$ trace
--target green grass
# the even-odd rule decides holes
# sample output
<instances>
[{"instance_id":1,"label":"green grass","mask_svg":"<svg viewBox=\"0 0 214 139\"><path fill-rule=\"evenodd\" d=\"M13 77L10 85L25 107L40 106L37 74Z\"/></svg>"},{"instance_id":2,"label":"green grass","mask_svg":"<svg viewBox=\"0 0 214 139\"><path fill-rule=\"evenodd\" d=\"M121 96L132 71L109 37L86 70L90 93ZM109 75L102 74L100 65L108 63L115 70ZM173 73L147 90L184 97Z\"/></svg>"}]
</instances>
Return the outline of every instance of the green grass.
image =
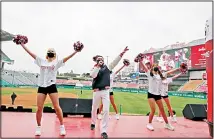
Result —
<instances>
[{"instance_id":1,"label":"green grass","mask_svg":"<svg viewBox=\"0 0 214 139\"><path fill-rule=\"evenodd\" d=\"M141 94L121 92L114 92L114 96L115 102L118 108L118 112L121 104L122 109L122 113L142 114L147 114L150 110L148 103L147 96L146 94ZM177 116L183 116L182 111L186 104L206 104L206 100L193 98L186 98L182 97L170 96L169 99L170 97L171 104L176 113ZM84 90L83 89L83 94L80 94L80 90L63 89L59 89L59 91L67 93L71 93L76 94L80 97L78 98L92 98L92 91ZM111 113L112 112L114 112L114 110L112 106L110 108ZM167 110L168 112L166 105L165 106L165 110ZM158 111L158 108L157 109Z\"/></svg>"},{"instance_id":2,"label":"green grass","mask_svg":"<svg viewBox=\"0 0 214 139\"><path fill-rule=\"evenodd\" d=\"M118 112L121 104L122 109L122 113L141 114L146 115L150 110L148 103L147 96L146 94L127 93L125 92L114 92L114 94L115 102L118 107ZM171 104L176 113L177 116L183 116L182 111L186 104L206 104L206 100L193 98L186 98L182 97L170 96L169 99L170 97ZM59 92L70 93L74 94L79 96L79 98L84 98L91 99L92 97L92 91L85 90L84 89L82 94L80 94L80 90L76 89L58 89ZM8 95L12 93L13 92L7 91L2 91L2 95ZM51 102L45 105L48 106L52 106ZM110 110L112 112L114 112L113 108L111 105ZM23 93L25 92L16 91L17 95L19 93ZM168 111L166 107L165 105L165 109ZM158 109L157 107L156 112Z\"/></svg>"}]
</instances>

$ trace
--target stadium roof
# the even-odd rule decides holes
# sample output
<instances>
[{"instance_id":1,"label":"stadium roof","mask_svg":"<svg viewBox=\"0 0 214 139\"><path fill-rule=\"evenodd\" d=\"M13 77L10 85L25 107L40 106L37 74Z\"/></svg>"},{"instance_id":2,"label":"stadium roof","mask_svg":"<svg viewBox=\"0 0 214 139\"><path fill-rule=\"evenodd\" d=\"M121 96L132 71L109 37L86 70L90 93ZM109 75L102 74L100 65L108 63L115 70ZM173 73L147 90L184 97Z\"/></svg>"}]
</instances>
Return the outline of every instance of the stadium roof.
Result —
<instances>
[{"instance_id":1,"label":"stadium roof","mask_svg":"<svg viewBox=\"0 0 214 139\"><path fill-rule=\"evenodd\" d=\"M13 40L13 37L14 35L3 30L1 30L1 41L9 41Z\"/></svg>"},{"instance_id":2,"label":"stadium roof","mask_svg":"<svg viewBox=\"0 0 214 139\"><path fill-rule=\"evenodd\" d=\"M2 30L1 31L1 41L12 41L13 39L13 37L14 35ZM12 60L0 49L1 58L1 62L3 62L9 64L13 64L14 62L14 60Z\"/></svg>"},{"instance_id":3,"label":"stadium roof","mask_svg":"<svg viewBox=\"0 0 214 139\"><path fill-rule=\"evenodd\" d=\"M1 51L3 50L0 50L1 58L1 62L3 62L9 64L13 64L14 62L14 60L12 60L3 52Z\"/></svg>"},{"instance_id":4,"label":"stadium roof","mask_svg":"<svg viewBox=\"0 0 214 139\"><path fill-rule=\"evenodd\" d=\"M156 48L158 49L152 48L152 47L147 50L146 50L142 53L146 54L147 53L152 53L162 51L174 49L177 49L187 47L197 46L198 45L205 44L205 38L200 39L194 40L186 44L187 43L178 43L178 42L175 44L170 45L166 46L163 48Z\"/></svg>"}]
</instances>

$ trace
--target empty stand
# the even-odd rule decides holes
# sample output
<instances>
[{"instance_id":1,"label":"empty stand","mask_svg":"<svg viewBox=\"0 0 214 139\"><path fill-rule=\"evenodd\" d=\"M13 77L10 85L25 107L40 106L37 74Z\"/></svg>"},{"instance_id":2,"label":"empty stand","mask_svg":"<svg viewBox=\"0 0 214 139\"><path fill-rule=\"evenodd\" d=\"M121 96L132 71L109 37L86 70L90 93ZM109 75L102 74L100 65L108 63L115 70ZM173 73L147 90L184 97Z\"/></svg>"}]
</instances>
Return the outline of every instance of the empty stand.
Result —
<instances>
[{"instance_id":1,"label":"empty stand","mask_svg":"<svg viewBox=\"0 0 214 139\"><path fill-rule=\"evenodd\" d=\"M203 80L191 80L185 84L183 84L185 85L178 90L180 91L195 91L202 83L203 85Z\"/></svg>"},{"instance_id":2,"label":"empty stand","mask_svg":"<svg viewBox=\"0 0 214 139\"><path fill-rule=\"evenodd\" d=\"M139 87L139 85L135 83L131 83L127 84L126 88L131 88L138 89Z\"/></svg>"}]
</instances>

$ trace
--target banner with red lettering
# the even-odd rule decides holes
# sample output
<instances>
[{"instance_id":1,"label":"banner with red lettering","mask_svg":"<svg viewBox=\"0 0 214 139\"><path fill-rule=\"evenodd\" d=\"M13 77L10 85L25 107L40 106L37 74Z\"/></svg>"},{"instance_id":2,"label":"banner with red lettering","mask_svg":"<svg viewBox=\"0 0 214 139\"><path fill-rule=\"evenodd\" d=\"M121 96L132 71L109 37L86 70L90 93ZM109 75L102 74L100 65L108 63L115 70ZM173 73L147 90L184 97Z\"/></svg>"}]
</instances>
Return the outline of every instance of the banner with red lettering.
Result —
<instances>
[{"instance_id":1,"label":"banner with red lettering","mask_svg":"<svg viewBox=\"0 0 214 139\"><path fill-rule=\"evenodd\" d=\"M201 68L205 68L206 66L206 58L204 54L206 53L205 45L203 44L201 45L191 47L191 67L195 69Z\"/></svg>"}]
</instances>

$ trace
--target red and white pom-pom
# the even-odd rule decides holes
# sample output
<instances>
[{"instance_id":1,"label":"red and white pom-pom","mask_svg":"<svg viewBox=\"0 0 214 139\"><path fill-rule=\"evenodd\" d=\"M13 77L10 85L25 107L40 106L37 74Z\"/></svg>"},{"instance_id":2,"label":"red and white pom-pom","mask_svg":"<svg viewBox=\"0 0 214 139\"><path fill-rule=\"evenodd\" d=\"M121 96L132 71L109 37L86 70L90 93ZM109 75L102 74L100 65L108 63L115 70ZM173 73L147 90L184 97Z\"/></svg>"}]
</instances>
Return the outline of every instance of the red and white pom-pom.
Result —
<instances>
[{"instance_id":1,"label":"red and white pom-pom","mask_svg":"<svg viewBox=\"0 0 214 139\"><path fill-rule=\"evenodd\" d=\"M180 70L182 73L186 73L188 69L188 67L186 63L181 63L180 66Z\"/></svg>"},{"instance_id":2,"label":"red and white pom-pom","mask_svg":"<svg viewBox=\"0 0 214 139\"><path fill-rule=\"evenodd\" d=\"M22 44L26 44L28 42L28 38L26 36L18 35L13 38L13 42L17 44L17 45Z\"/></svg>"},{"instance_id":3,"label":"red and white pom-pom","mask_svg":"<svg viewBox=\"0 0 214 139\"><path fill-rule=\"evenodd\" d=\"M73 46L75 51L80 52L84 47L84 45L79 41L76 42L76 44L75 42Z\"/></svg>"},{"instance_id":4,"label":"red and white pom-pom","mask_svg":"<svg viewBox=\"0 0 214 139\"><path fill-rule=\"evenodd\" d=\"M138 63L139 61L137 57L134 59L134 62Z\"/></svg>"},{"instance_id":5,"label":"red and white pom-pom","mask_svg":"<svg viewBox=\"0 0 214 139\"><path fill-rule=\"evenodd\" d=\"M130 61L128 59L124 59L123 62L123 63L125 66L129 66L130 65Z\"/></svg>"},{"instance_id":6,"label":"red and white pom-pom","mask_svg":"<svg viewBox=\"0 0 214 139\"><path fill-rule=\"evenodd\" d=\"M145 56L141 53L137 55L134 61L137 62L139 62L143 60Z\"/></svg>"}]
</instances>

